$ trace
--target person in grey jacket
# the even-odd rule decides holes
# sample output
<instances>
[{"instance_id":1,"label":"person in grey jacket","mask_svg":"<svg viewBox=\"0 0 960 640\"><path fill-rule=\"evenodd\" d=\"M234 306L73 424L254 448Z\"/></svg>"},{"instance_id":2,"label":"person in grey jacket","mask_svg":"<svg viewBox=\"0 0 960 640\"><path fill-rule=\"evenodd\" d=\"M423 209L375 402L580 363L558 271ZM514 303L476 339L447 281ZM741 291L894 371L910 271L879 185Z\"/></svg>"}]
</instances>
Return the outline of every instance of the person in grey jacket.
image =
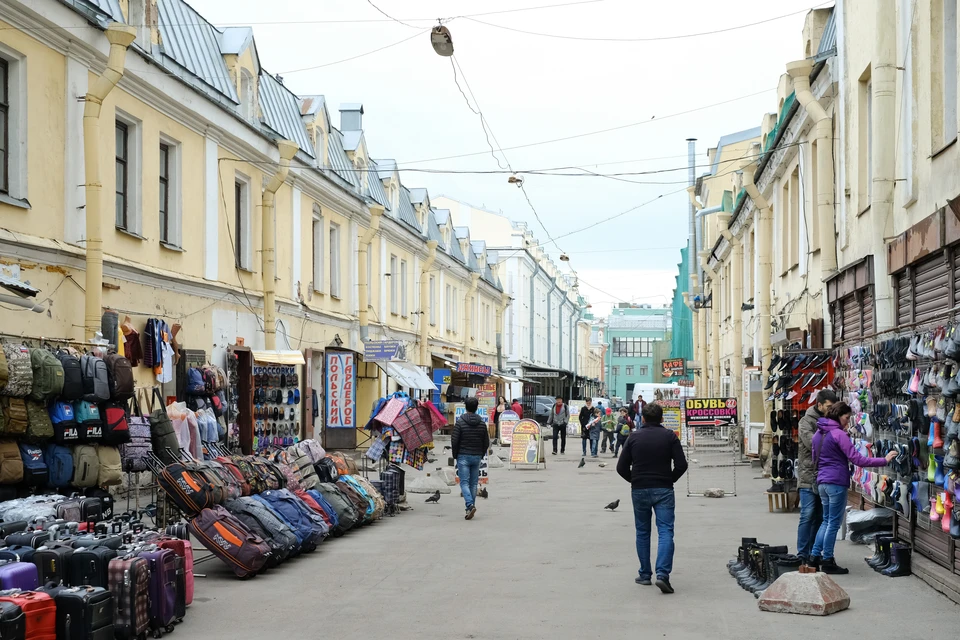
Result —
<instances>
[{"instance_id":1,"label":"person in grey jacket","mask_svg":"<svg viewBox=\"0 0 960 640\"><path fill-rule=\"evenodd\" d=\"M817 430L817 421L826 415L829 408L839 400L837 394L830 390L820 390L817 395L815 406L810 407L799 421L798 471L797 469L800 515L798 529L797 554L805 561L809 556L823 517L822 504L815 488L817 471L812 455L812 439Z\"/></svg>"},{"instance_id":2,"label":"person in grey jacket","mask_svg":"<svg viewBox=\"0 0 960 640\"><path fill-rule=\"evenodd\" d=\"M557 441L559 436L561 442L560 453L565 453L566 439L566 431L570 416L569 412L569 408L564 402L562 397L557 395L555 405L550 408L546 424L553 427L553 455L557 455Z\"/></svg>"}]
</instances>

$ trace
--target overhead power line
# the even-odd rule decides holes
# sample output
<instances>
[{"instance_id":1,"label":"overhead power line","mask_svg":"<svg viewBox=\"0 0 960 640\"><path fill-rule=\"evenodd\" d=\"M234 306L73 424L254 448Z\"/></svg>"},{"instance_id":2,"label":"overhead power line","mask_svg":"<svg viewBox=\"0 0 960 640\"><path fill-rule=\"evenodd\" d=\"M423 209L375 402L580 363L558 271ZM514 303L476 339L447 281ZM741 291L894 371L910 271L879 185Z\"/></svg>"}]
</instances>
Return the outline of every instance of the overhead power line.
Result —
<instances>
[{"instance_id":1,"label":"overhead power line","mask_svg":"<svg viewBox=\"0 0 960 640\"><path fill-rule=\"evenodd\" d=\"M367 0L368 4L381 14L387 18L392 21L400 24L407 27L420 30L418 29L422 28L407 23L388 14L371 0Z\"/></svg>"}]
</instances>

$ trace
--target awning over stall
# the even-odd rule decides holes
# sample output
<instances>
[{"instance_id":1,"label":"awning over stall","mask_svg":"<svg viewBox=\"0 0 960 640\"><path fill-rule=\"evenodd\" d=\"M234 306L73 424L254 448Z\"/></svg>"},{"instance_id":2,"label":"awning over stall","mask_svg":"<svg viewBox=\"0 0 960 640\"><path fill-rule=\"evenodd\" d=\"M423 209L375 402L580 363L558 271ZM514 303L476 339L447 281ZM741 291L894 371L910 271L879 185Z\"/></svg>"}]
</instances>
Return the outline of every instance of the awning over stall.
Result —
<instances>
[{"instance_id":1,"label":"awning over stall","mask_svg":"<svg viewBox=\"0 0 960 640\"><path fill-rule=\"evenodd\" d=\"M253 359L257 362L263 363L283 365L305 365L305 360L303 355L300 351L290 350L252 350Z\"/></svg>"},{"instance_id":2,"label":"awning over stall","mask_svg":"<svg viewBox=\"0 0 960 640\"><path fill-rule=\"evenodd\" d=\"M392 361L384 363L377 363L389 376L393 378L403 386L414 389L429 391L434 391L438 390L437 386L433 383L427 375L416 366L407 362L397 361Z\"/></svg>"}]
</instances>

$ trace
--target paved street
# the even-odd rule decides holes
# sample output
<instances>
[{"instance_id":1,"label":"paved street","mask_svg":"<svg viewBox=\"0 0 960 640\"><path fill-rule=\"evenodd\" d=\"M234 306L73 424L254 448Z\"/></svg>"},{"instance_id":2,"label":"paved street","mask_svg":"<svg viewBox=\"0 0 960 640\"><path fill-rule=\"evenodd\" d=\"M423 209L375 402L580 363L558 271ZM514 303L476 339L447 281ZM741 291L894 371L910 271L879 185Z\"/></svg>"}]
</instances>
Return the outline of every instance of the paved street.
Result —
<instances>
[{"instance_id":1,"label":"paved street","mask_svg":"<svg viewBox=\"0 0 960 640\"><path fill-rule=\"evenodd\" d=\"M957 607L915 578L884 579L861 562L867 548L838 542L838 560L852 571L837 580L852 596L851 610L826 618L761 613L752 595L740 590L724 569L741 535L754 534L771 543L795 544L795 514L769 514L762 491L768 485L747 468L738 468L739 497L719 500L678 497L677 552L673 582L677 592L671 597L633 583L637 568L628 487L616 474L611 459L603 470L594 461L577 471L579 456L549 457L548 471L491 470L490 499L479 503L477 519L465 523L458 489L443 497L438 505L425 505L422 496L410 494L413 510L323 545L318 551L249 581L234 580L216 560L198 566L197 599L176 636L213 638L290 636L350 639L377 637L416 638L692 638L851 637L868 629L870 639L917 637L946 638L956 633ZM625 507L615 513L603 512L602 506L618 497Z\"/></svg>"}]
</instances>

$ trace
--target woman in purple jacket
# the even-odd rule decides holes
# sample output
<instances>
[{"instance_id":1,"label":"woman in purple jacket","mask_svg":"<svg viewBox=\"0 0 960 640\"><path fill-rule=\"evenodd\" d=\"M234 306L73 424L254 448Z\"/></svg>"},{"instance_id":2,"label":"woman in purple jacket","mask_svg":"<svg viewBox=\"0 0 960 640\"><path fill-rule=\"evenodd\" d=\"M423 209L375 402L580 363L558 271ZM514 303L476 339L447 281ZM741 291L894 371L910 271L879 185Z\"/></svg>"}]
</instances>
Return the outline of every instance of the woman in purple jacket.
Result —
<instances>
[{"instance_id":1,"label":"woman in purple jacket","mask_svg":"<svg viewBox=\"0 0 960 640\"><path fill-rule=\"evenodd\" d=\"M826 416L818 419L818 429L812 440L812 455L817 472L819 494L823 507L823 521L818 531L808 564L819 567L827 574L847 574L848 570L837 565L834 556L834 547L846 504L850 478L849 463L862 467L883 467L896 456L896 452L889 452L885 458L868 458L856 451L846 429L853 411L846 402L838 402L831 407Z\"/></svg>"}]
</instances>

